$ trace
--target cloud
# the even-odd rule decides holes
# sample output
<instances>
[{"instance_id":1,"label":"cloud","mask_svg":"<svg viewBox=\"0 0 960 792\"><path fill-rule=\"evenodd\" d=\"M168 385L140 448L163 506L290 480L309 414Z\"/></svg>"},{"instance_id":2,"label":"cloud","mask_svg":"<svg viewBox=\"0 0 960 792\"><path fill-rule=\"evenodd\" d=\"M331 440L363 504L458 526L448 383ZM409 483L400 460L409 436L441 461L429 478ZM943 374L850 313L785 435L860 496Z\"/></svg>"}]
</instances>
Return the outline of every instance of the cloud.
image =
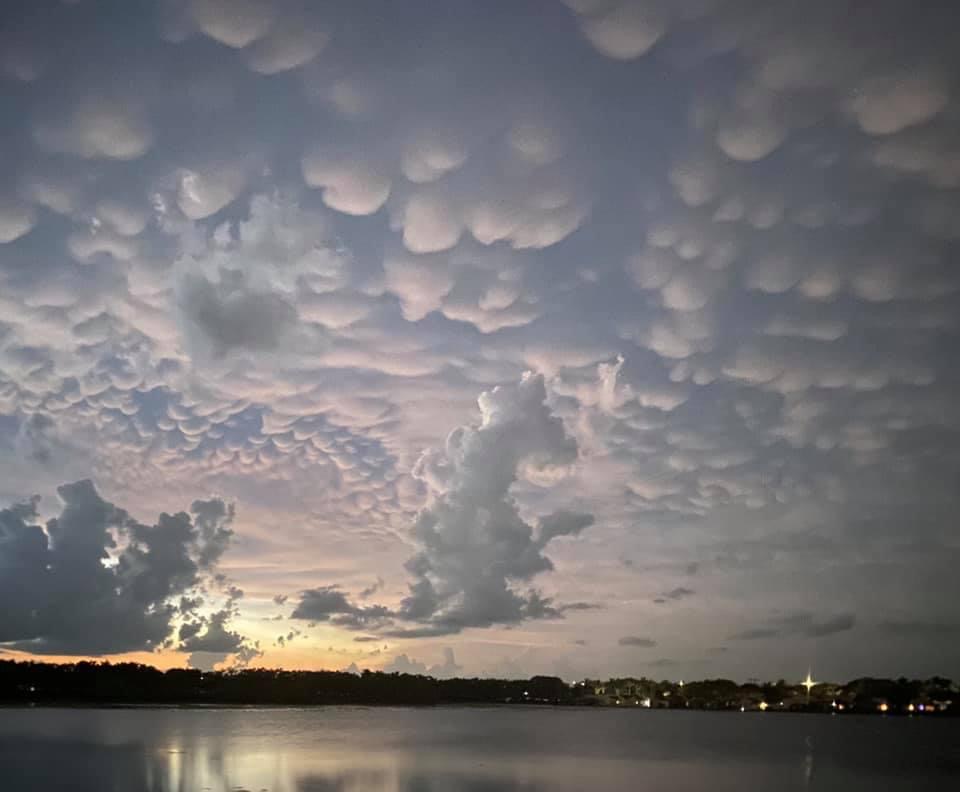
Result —
<instances>
[{"instance_id":1,"label":"cloud","mask_svg":"<svg viewBox=\"0 0 960 792\"><path fill-rule=\"evenodd\" d=\"M242 277L228 277L215 284L203 278L187 276L181 283L180 307L187 320L194 325L210 343L216 355L223 355L236 348L267 350L275 348L297 319L296 310L279 295L249 291Z\"/></svg>"},{"instance_id":2,"label":"cloud","mask_svg":"<svg viewBox=\"0 0 960 792\"><path fill-rule=\"evenodd\" d=\"M229 621L236 616L235 598L243 594L236 589L228 599L225 607L207 616L202 616L193 622L184 622L180 628L179 635L181 642L178 648L182 651L191 653L188 659L189 666L205 670L211 670L218 664L233 656L237 666L243 666L262 654L258 642L249 640L239 633L229 628Z\"/></svg>"},{"instance_id":3,"label":"cloud","mask_svg":"<svg viewBox=\"0 0 960 792\"><path fill-rule=\"evenodd\" d=\"M414 660L402 653L394 657L392 661L383 668L384 673L394 673L431 676L437 678L454 678L464 669L455 662L454 650L449 647L444 647L444 663L428 667L425 663Z\"/></svg>"},{"instance_id":4,"label":"cloud","mask_svg":"<svg viewBox=\"0 0 960 792\"><path fill-rule=\"evenodd\" d=\"M384 581L381 577L377 577L376 581L369 586L361 590L357 596L361 599L366 599L372 596L382 589L385 585Z\"/></svg>"},{"instance_id":5,"label":"cloud","mask_svg":"<svg viewBox=\"0 0 960 792\"><path fill-rule=\"evenodd\" d=\"M0 511L0 569L0 591L8 604L0 620L0 644L40 654L111 654L130 651L154 651L167 643L180 619L209 623L207 638L223 643L228 613L208 622L196 613L197 600L189 598L213 572L230 540L233 509L219 500L194 502L190 513L162 514L153 526L137 522L125 511L102 499L88 479L58 487L62 510L42 527L37 514L38 497ZM234 651L243 640L232 632L237 641Z\"/></svg>"},{"instance_id":6,"label":"cloud","mask_svg":"<svg viewBox=\"0 0 960 792\"><path fill-rule=\"evenodd\" d=\"M478 401L481 414L480 426L458 428L449 434L445 450L424 453L414 470L414 476L426 484L432 501L417 517L413 535L422 549L405 564L416 579L399 611L400 616L441 631L456 632L466 627L482 627L539 616L542 603L535 591L520 595L510 583L525 581L553 567L543 551L556 536L576 534L592 523L590 515L558 512L541 519L536 533L521 517L508 491L519 475L571 464L576 459L576 445L546 405L546 390L542 377L528 375L516 386L500 387L481 395Z\"/></svg>"},{"instance_id":7,"label":"cloud","mask_svg":"<svg viewBox=\"0 0 960 792\"><path fill-rule=\"evenodd\" d=\"M274 22L267 34L255 42L247 51L247 63L252 70L261 74L274 75L302 67L318 56L330 41L330 34L311 13L285 10L281 17Z\"/></svg>"},{"instance_id":8,"label":"cloud","mask_svg":"<svg viewBox=\"0 0 960 792\"><path fill-rule=\"evenodd\" d=\"M302 176L307 185L322 190L323 201L328 207L347 214L361 216L376 213L384 204L391 192L391 179L384 173L383 169L372 161L344 152L317 145L307 150L301 161Z\"/></svg>"},{"instance_id":9,"label":"cloud","mask_svg":"<svg viewBox=\"0 0 960 792\"><path fill-rule=\"evenodd\" d=\"M192 0L190 7L194 21L202 32L224 45L234 48L244 48L263 36L271 29L275 16L274 4L265 0Z\"/></svg>"},{"instance_id":10,"label":"cloud","mask_svg":"<svg viewBox=\"0 0 960 792\"><path fill-rule=\"evenodd\" d=\"M817 638L851 630L856 626L856 617L852 614L844 613L818 620L813 614L806 612L798 612L785 616L769 620L767 625L742 631L729 636L729 640L755 640L790 637Z\"/></svg>"},{"instance_id":11,"label":"cloud","mask_svg":"<svg viewBox=\"0 0 960 792\"><path fill-rule=\"evenodd\" d=\"M300 600L291 614L289 618L314 622L324 622L329 621L338 626L353 630L376 629L389 623L392 615L389 610L382 606L358 606L350 602L345 593L332 585L303 591Z\"/></svg>"},{"instance_id":12,"label":"cloud","mask_svg":"<svg viewBox=\"0 0 960 792\"><path fill-rule=\"evenodd\" d=\"M875 78L859 89L850 103L850 108L862 130L873 135L890 135L909 127L927 123L947 106L949 95L944 80L937 75L912 73L889 77Z\"/></svg>"},{"instance_id":13,"label":"cloud","mask_svg":"<svg viewBox=\"0 0 960 792\"><path fill-rule=\"evenodd\" d=\"M623 647L646 648L652 648L657 646L657 642L649 638L631 635L622 637L618 641L618 645Z\"/></svg>"},{"instance_id":14,"label":"cloud","mask_svg":"<svg viewBox=\"0 0 960 792\"><path fill-rule=\"evenodd\" d=\"M623 0L613 3L592 2L588 0L563 0L567 5L580 14L580 26L588 40L603 54L618 60L631 60L646 54L666 32L666 24L663 13L655 2L641 2L637 0Z\"/></svg>"},{"instance_id":15,"label":"cloud","mask_svg":"<svg viewBox=\"0 0 960 792\"><path fill-rule=\"evenodd\" d=\"M18 24L2 36L0 78L18 111L8 119L0 218L0 504L94 474L102 492L134 492L130 513L159 514L171 493L187 503L213 490L238 501L245 529L230 558L261 628L275 592L290 592L292 612L306 591L343 579L347 610L329 615L368 634L436 635L467 625L568 617L549 629L564 647L588 603L607 608L590 641L614 643L632 602L667 598L696 546L703 586L732 609L759 600L782 616L801 601L822 627L842 605L873 626L897 613L929 613L931 624L957 621L935 601L951 588L948 520L957 507L958 383L951 356L958 330L957 213L956 10L942 2L918 15L908 2L892 0L864 26L849 0L810 4L800 20L784 4L591 0L546 3L538 14L501 14L464 2L455 14L429 14L398 4L327 6L293 0L164 0L156 14L123 14L105 25L94 4L10 1ZM547 410L571 442L546 450L549 462L514 460L541 441L524 433L541 421L532 407L494 433L482 430L475 394L516 383L527 368L543 376ZM933 673L944 648L931 641L914 658L876 629L860 636L891 666ZM719 632L804 632L759 614L760 622L722 623ZM555 532L549 514L593 514L597 527ZM700 635L695 608L672 608L671 629ZM390 616L368 631L354 609L381 603ZM392 575L410 554L412 590L397 594ZM543 650L516 661L548 672L558 658ZM471 648L470 667L492 667L500 650ZM758 669L776 665L771 644L758 646ZM392 585L361 597L379 572ZM487 450L478 464L465 440ZM312 559L322 536L323 565Z\"/></svg>"},{"instance_id":16,"label":"cloud","mask_svg":"<svg viewBox=\"0 0 960 792\"><path fill-rule=\"evenodd\" d=\"M31 206L18 201L0 200L0 243L10 243L29 233L36 223L36 212Z\"/></svg>"},{"instance_id":17,"label":"cloud","mask_svg":"<svg viewBox=\"0 0 960 792\"><path fill-rule=\"evenodd\" d=\"M142 157L150 148L153 142L153 133L144 115L132 101L109 98L90 98L82 101L65 115L40 122L33 129L34 140L41 148L54 153L68 154L90 159L102 158L120 160L132 160Z\"/></svg>"},{"instance_id":18,"label":"cloud","mask_svg":"<svg viewBox=\"0 0 960 792\"><path fill-rule=\"evenodd\" d=\"M693 596L696 592L692 589L680 586L664 592L656 597L653 601L657 604L664 604L669 601L675 601L687 598Z\"/></svg>"},{"instance_id":19,"label":"cloud","mask_svg":"<svg viewBox=\"0 0 960 792\"><path fill-rule=\"evenodd\" d=\"M248 174L244 163L228 161L207 163L195 168L184 168L179 171L177 180L176 203L185 216L192 220L201 220L217 213L237 199L247 182Z\"/></svg>"},{"instance_id":20,"label":"cloud","mask_svg":"<svg viewBox=\"0 0 960 792\"><path fill-rule=\"evenodd\" d=\"M381 606L359 607L349 601L343 592L331 586L305 591L292 617L315 620L330 619L350 629L368 629L371 619L382 624L391 619L415 624L383 631L382 635L406 638L456 633L466 628L515 623L528 619L560 618L565 610L580 610L593 606L587 602L556 606L534 589L518 592L514 586L554 567L543 551L556 538L577 535L594 522L591 515L559 510L540 519L535 528L521 518L509 488L523 475L529 481L575 462L577 447L546 403L547 394L543 378L529 373L516 385L500 387L481 395L478 401L481 417L480 425L459 427L449 434L445 450L426 451L414 467L413 476L424 483L431 495L427 505L417 516L412 535L421 549L404 566L415 578L399 608L392 612Z\"/></svg>"}]
</instances>

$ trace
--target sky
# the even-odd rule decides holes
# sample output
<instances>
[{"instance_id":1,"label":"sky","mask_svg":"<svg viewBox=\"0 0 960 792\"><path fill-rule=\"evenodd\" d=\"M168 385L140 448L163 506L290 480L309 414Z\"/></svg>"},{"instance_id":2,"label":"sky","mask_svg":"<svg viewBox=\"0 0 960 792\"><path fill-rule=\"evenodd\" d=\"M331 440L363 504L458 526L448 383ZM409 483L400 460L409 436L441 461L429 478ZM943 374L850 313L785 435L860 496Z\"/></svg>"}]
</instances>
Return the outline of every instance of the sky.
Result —
<instances>
[{"instance_id":1,"label":"sky","mask_svg":"<svg viewBox=\"0 0 960 792\"><path fill-rule=\"evenodd\" d=\"M882 0L352 0L6 0L0 18L0 656L54 660L93 657L170 665L382 669L442 675L720 677L960 676L960 263L960 75L953 4Z\"/></svg>"}]
</instances>

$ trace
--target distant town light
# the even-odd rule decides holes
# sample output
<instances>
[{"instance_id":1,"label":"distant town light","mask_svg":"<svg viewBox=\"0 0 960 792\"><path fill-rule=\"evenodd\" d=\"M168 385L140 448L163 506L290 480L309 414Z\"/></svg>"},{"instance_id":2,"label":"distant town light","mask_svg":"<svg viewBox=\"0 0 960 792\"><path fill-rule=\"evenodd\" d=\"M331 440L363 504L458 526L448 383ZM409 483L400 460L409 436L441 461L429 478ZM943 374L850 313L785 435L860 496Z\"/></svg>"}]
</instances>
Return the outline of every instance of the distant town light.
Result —
<instances>
[{"instance_id":1,"label":"distant town light","mask_svg":"<svg viewBox=\"0 0 960 792\"><path fill-rule=\"evenodd\" d=\"M817 683L813 679L810 671L808 669L808 674L801 684L805 687L808 695L809 696L811 690Z\"/></svg>"},{"instance_id":2,"label":"distant town light","mask_svg":"<svg viewBox=\"0 0 960 792\"><path fill-rule=\"evenodd\" d=\"M758 706L761 711L765 711L767 710L769 706L767 702L763 701L762 700Z\"/></svg>"},{"instance_id":3,"label":"distant town light","mask_svg":"<svg viewBox=\"0 0 960 792\"><path fill-rule=\"evenodd\" d=\"M907 708L910 713L911 711L911 713L915 711L915 705L912 703L910 703Z\"/></svg>"},{"instance_id":4,"label":"distant town light","mask_svg":"<svg viewBox=\"0 0 960 792\"><path fill-rule=\"evenodd\" d=\"M741 712L745 712L745 707L743 706L741 706L740 709Z\"/></svg>"},{"instance_id":5,"label":"distant town light","mask_svg":"<svg viewBox=\"0 0 960 792\"><path fill-rule=\"evenodd\" d=\"M882 702L879 706L878 708L881 713L885 713L889 710L889 706L886 702Z\"/></svg>"},{"instance_id":6,"label":"distant town light","mask_svg":"<svg viewBox=\"0 0 960 792\"><path fill-rule=\"evenodd\" d=\"M918 707L918 708L920 712L924 712L925 710L925 706L924 704L920 704Z\"/></svg>"}]
</instances>

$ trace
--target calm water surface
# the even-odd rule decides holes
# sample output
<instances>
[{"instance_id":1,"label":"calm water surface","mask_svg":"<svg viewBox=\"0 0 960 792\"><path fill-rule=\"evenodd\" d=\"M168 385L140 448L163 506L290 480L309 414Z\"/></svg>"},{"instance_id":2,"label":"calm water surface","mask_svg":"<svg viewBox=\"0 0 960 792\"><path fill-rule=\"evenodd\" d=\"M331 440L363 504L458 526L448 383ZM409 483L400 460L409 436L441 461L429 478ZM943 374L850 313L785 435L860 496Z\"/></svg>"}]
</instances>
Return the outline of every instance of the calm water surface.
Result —
<instances>
[{"instance_id":1,"label":"calm water surface","mask_svg":"<svg viewBox=\"0 0 960 792\"><path fill-rule=\"evenodd\" d=\"M171 709L0 709L0 788L6 792L62 790L73 792L468 792L574 790L625 790L687 792L735 790L943 790L960 788L960 721L758 714L521 708L368 709L364 708L175 710Z\"/></svg>"}]
</instances>

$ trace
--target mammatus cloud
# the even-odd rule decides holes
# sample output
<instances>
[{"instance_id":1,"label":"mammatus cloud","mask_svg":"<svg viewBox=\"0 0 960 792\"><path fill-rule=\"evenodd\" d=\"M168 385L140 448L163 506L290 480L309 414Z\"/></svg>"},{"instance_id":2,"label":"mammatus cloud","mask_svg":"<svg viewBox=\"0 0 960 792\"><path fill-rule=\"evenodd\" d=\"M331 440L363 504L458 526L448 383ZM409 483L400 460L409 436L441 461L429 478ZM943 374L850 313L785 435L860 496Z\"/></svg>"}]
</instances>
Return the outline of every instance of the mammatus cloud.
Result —
<instances>
[{"instance_id":1,"label":"mammatus cloud","mask_svg":"<svg viewBox=\"0 0 960 792\"><path fill-rule=\"evenodd\" d=\"M152 651L164 647L232 654L249 649L242 637L226 628L235 599L232 591L227 609L208 617L201 614L199 593L213 582L213 574L232 536L233 508L219 500L195 501L189 513L162 514L153 526L137 522L127 512L102 499L88 479L59 487L61 513L41 524L36 497L0 511L0 594L6 604L0 617L0 645L41 654L111 654L133 651Z\"/></svg>"}]
</instances>

